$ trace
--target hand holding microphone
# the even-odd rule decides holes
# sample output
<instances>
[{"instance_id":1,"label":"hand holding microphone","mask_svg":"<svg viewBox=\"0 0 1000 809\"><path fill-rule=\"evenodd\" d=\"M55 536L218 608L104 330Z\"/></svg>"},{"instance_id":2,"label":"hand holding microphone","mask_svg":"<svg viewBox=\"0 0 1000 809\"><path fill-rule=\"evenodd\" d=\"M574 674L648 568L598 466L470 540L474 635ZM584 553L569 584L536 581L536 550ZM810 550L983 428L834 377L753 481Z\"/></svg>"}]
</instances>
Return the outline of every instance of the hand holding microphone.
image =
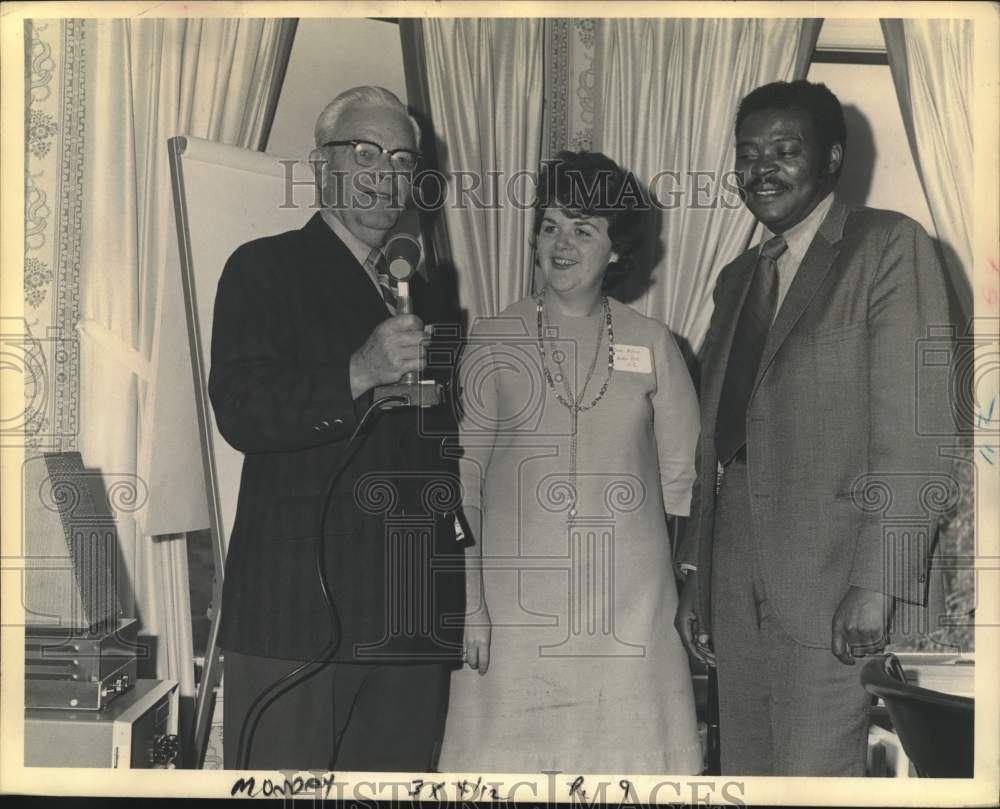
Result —
<instances>
[{"instance_id":1,"label":"hand holding microphone","mask_svg":"<svg viewBox=\"0 0 1000 809\"><path fill-rule=\"evenodd\" d=\"M426 360L425 340L428 335L421 320L414 313L408 284L419 264L422 250L419 241L406 234L397 234L386 244L385 253L390 275L397 283L397 314L379 324L366 342L351 358L351 377L352 395L356 398L374 386L376 399L386 396L405 398L407 405L425 407L440 403L442 395L439 385L432 380L421 381L418 373L424 369Z\"/></svg>"},{"instance_id":2,"label":"hand holding microphone","mask_svg":"<svg viewBox=\"0 0 1000 809\"><path fill-rule=\"evenodd\" d=\"M413 315L413 305L408 283L415 273L420 262L422 251L420 243L410 235L401 233L392 237L386 245L385 252L390 277L395 280L397 294L396 317ZM410 385L418 385L418 371L423 370L423 363L419 368L407 371L403 376L401 382Z\"/></svg>"},{"instance_id":3,"label":"hand holding microphone","mask_svg":"<svg viewBox=\"0 0 1000 809\"><path fill-rule=\"evenodd\" d=\"M397 383L408 373L417 373L423 369L425 362L425 333L421 319L410 313L387 318L377 326L363 345L352 355L350 369L352 396L356 398L373 387Z\"/></svg>"}]
</instances>

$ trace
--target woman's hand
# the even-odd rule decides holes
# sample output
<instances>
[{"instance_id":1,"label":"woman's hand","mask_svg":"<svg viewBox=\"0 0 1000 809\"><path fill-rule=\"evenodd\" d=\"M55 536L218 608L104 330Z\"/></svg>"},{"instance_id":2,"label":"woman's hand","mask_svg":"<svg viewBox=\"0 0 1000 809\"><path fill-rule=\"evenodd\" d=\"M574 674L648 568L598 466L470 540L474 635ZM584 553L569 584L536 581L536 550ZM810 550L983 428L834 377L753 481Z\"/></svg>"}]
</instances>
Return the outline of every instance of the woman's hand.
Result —
<instances>
[{"instance_id":1,"label":"woman's hand","mask_svg":"<svg viewBox=\"0 0 1000 809\"><path fill-rule=\"evenodd\" d=\"M464 646L463 659L470 668L478 670L480 675L486 674L490 661L490 652L492 629L492 623L488 609L485 606L467 618L464 635Z\"/></svg>"},{"instance_id":2,"label":"woman's hand","mask_svg":"<svg viewBox=\"0 0 1000 809\"><path fill-rule=\"evenodd\" d=\"M687 574L681 588L674 624L677 631L687 652L706 666L715 666L716 662L709 635L700 628L697 610L697 571L691 570Z\"/></svg>"}]
</instances>

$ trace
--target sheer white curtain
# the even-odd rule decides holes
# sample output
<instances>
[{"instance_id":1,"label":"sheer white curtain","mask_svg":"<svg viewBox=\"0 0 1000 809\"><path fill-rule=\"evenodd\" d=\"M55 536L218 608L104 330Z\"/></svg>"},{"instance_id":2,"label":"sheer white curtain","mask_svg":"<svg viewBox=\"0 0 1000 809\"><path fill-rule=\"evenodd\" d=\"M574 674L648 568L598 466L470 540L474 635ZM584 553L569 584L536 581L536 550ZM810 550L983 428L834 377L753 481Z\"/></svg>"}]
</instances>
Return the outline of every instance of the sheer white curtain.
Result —
<instances>
[{"instance_id":1,"label":"sheer white curtain","mask_svg":"<svg viewBox=\"0 0 1000 809\"><path fill-rule=\"evenodd\" d=\"M163 297L181 294L180 278L163 272L168 241L175 238L166 142L170 136L186 133L258 149L269 125L294 30L294 21L254 20L88 20L86 36L86 95L77 102L85 105L85 165L80 202L85 220L80 270L81 306L81 452L86 463L108 474L143 476L138 463L153 426L143 417L147 389L157 369L151 346L158 343L186 350L185 324L160 322ZM182 696L195 693L186 551L184 535L142 536L130 514L119 512L120 539L143 633L156 636L156 676L179 680ZM172 330L176 338L165 341L160 330Z\"/></svg>"},{"instance_id":2,"label":"sheer white curtain","mask_svg":"<svg viewBox=\"0 0 1000 809\"><path fill-rule=\"evenodd\" d=\"M973 146L974 87L973 82L973 21L956 19L883 19L881 23L897 97L910 146L938 238L942 245L941 253L964 320L973 315L973 204L975 189ZM963 438L954 452L956 461L953 473L959 482L961 496L955 515L943 528L937 551L943 559L975 553L975 502L974 451ZM930 616L958 615L975 606L975 581L963 571L952 572L946 564L930 578ZM954 641L970 649L971 639L944 619L942 626L932 627L930 636L948 645ZM959 425L970 429L985 411L977 405L959 410ZM977 403L976 379L968 378L958 400ZM928 617L909 608L915 626L924 626Z\"/></svg>"},{"instance_id":3,"label":"sheer white curtain","mask_svg":"<svg viewBox=\"0 0 1000 809\"><path fill-rule=\"evenodd\" d=\"M531 249L533 182L526 173L537 171L541 144L543 85L543 19L460 19L430 18L421 22L431 119L436 127L440 166L449 178L449 197L444 212L452 260L457 274L459 303L468 313L470 323L478 316L492 316L531 291ZM477 204L468 193L461 207L452 203L476 182L482 183L474 195L488 205ZM492 192L489 173L500 173L499 194Z\"/></svg>"},{"instance_id":4,"label":"sheer white curtain","mask_svg":"<svg viewBox=\"0 0 1000 809\"><path fill-rule=\"evenodd\" d=\"M968 19L887 19L881 21L896 92L911 148L938 237L946 246L943 256L966 314L971 314L971 295L973 239L973 72L973 23Z\"/></svg>"},{"instance_id":5,"label":"sheer white curtain","mask_svg":"<svg viewBox=\"0 0 1000 809\"><path fill-rule=\"evenodd\" d=\"M798 19L608 19L599 21L595 61L599 72L600 99L594 146L636 174L657 196L663 215L652 225L661 244L649 257L655 262L649 282L632 281L626 290L630 303L648 316L661 320L698 350L709 323L715 279L722 267L747 247L755 222L736 197L731 177L726 179L733 166L733 127L738 101L750 90L765 83L804 77L821 21Z\"/></svg>"}]
</instances>

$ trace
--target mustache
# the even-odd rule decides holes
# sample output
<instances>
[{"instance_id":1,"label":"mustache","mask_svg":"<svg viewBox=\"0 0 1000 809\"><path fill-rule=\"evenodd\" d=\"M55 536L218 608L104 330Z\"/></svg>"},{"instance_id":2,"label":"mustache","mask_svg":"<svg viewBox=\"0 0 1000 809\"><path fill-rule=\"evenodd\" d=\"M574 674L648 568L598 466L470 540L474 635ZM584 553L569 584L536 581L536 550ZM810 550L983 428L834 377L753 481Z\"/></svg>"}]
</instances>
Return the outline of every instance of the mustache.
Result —
<instances>
[{"instance_id":1,"label":"mustache","mask_svg":"<svg viewBox=\"0 0 1000 809\"><path fill-rule=\"evenodd\" d=\"M763 190L789 190L790 186L785 183L778 180L767 178L755 178L744 184L744 190L751 193Z\"/></svg>"}]
</instances>

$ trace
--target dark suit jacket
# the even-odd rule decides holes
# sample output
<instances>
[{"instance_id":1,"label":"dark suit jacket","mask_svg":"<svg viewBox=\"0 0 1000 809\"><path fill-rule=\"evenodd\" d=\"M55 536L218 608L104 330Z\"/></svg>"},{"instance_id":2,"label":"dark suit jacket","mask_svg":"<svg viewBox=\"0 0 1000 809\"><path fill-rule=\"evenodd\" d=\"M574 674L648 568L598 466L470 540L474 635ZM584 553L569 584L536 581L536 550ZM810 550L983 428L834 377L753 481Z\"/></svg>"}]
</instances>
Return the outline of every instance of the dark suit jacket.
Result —
<instances>
[{"instance_id":1,"label":"dark suit jacket","mask_svg":"<svg viewBox=\"0 0 1000 809\"><path fill-rule=\"evenodd\" d=\"M930 239L918 224L898 213L864 208L850 209L835 201L804 257L769 334L747 414L749 495L748 533L757 548L768 596L785 629L803 644L828 647L833 613L851 584L922 603L926 594L928 549L944 502L952 491L949 462L937 455L938 436L919 435L916 422L917 402L926 410L948 413L947 367L927 367L921 361L921 339L928 339L928 326L948 326L949 316L943 274ZM714 439L720 397L737 319L758 254L755 247L723 268L714 291L715 308L703 350L700 439L690 525L678 559L698 566L699 621L708 626L711 598L726 595L710 591L717 467Z\"/></svg>"},{"instance_id":2,"label":"dark suit jacket","mask_svg":"<svg viewBox=\"0 0 1000 809\"><path fill-rule=\"evenodd\" d=\"M316 568L316 546L323 488L330 471L342 460L348 438L373 398L371 392L353 401L349 381L349 357L388 315L381 297L362 267L317 213L303 228L244 244L229 258L219 283L215 306L209 390L219 430L230 444L245 454L238 504L226 560L220 645L225 649L272 657L307 660L325 646L333 629ZM342 633L337 660L399 662L455 657L460 647L464 592L461 570L462 550L454 539L453 514L461 499L453 462L442 460L441 443L451 429L447 413L401 409L380 413L358 440L353 456L335 489L324 530L327 571Z\"/></svg>"}]
</instances>

